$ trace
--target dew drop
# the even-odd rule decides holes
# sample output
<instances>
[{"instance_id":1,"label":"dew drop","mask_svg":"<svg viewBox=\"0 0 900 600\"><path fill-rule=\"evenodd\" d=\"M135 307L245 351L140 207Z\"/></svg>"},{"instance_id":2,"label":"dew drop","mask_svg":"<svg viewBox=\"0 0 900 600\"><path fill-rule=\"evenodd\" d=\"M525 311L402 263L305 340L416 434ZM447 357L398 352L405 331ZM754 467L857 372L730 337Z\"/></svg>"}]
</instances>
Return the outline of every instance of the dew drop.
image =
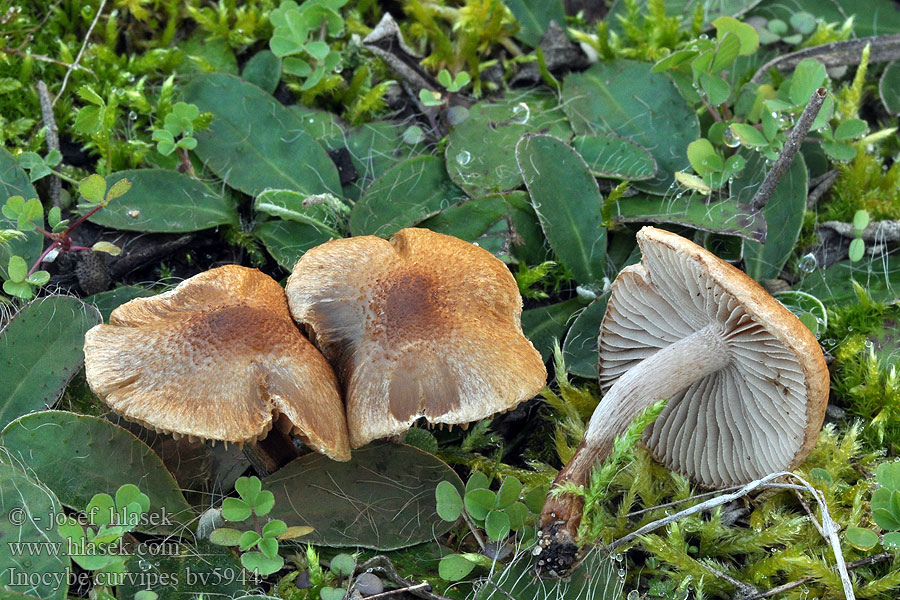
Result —
<instances>
[{"instance_id":1,"label":"dew drop","mask_svg":"<svg viewBox=\"0 0 900 600\"><path fill-rule=\"evenodd\" d=\"M143 571L148 571L151 569L152 565L147 561L143 559L139 559L138 564L139 568Z\"/></svg>"},{"instance_id":2,"label":"dew drop","mask_svg":"<svg viewBox=\"0 0 900 600\"><path fill-rule=\"evenodd\" d=\"M707 40L708 39L708 35L706 34L701 34L699 37L699 39L703 40Z\"/></svg>"},{"instance_id":3,"label":"dew drop","mask_svg":"<svg viewBox=\"0 0 900 600\"><path fill-rule=\"evenodd\" d=\"M725 129L723 135L723 139L725 144L729 147L733 148L739 146L740 142L739 138L735 135L731 125Z\"/></svg>"},{"instance_id":4,"label":"dew drop","mask_svg":"<svg viewBox=\"0 0 900 600\"><path fill-rule=\"evenodd\" d=\"M808 253L801 258L798 266L801 271L805 273L810 273L816 270L818 266L818 261L815 255L811 253Z\"/></svg>"},{"instance_id":5,"label":"dew drop","mask_svg":"<svg viewBox=\"0 0 900 600\"><path fill-rule=\"evenodd\" d=\"M128 116L129 120L134 121L139 117L135 111L130 111Z\"/></svg>"},{"instance_id":6,"label":"dew drop","mask_svg":"<svg viewBox=\"0 0 900 600\"><path fill-rule=\"evenodd\" d=\"M619 577L625 577L626 573L625 569L620 568L617 573Z\"/></svg>"},{"instance_id":7,"label":"dew drop","mask_svg":"<svg viewBox=\"0 0 900 600\"><path fill-rule=\"evenodd\" d=\"M513 116L512 121L522 125L526 124L530 117L530 108L525 102L521 102L513 108Z\"/></svg>"},{"instance_id":8,"label":"dew drop","mask_svg":"<svg viewBox=\"0 0 900 600\"><path fill-rule=\"evenodd\" d=\"M459 165L464 166L468 164L471 160L471 154L467 151L463 150L456 155L456 160Z\"/></svg>"}]
</instances>

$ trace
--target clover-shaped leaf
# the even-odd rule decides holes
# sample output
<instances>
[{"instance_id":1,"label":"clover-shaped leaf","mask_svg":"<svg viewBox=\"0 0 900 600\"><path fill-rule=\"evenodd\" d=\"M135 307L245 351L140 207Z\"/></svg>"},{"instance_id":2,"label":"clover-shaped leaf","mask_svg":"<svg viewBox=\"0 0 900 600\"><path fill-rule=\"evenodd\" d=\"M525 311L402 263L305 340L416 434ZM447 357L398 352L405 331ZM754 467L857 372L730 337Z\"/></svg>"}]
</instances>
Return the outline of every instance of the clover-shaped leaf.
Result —
<instances>
[{"instance_id":1,"label":"clover-shaped leaf","mask_svg":"<svg viewBox=\"0 0 900 600\"><path fill-rule=\"evenodd\" d=\"M242 551L248 550L256 546L263 538L256 532L251 530L252 531L245 531L240 537L239 542L239 546Z\"/></svg>"},{"instance_id":2,"label":"clover-shaped leaf","mask_svg":"<svg viewBox=\"0 0 900 600\"><path fill-rule=\"evenodd\" d=\"M265 524L262 529L262 536L265 538L278 538L284 534L288 529L284 521L280 520L272 520Z\"/></svg>"},{"instance_id":3,"label":"clover-shaped leaf","mask_svg":"<svg viewBox=\"0 0 900 600\"><path fill-rule=\"evenodd\" d=\"M261 490L261 482L258 477L239 477L235 483L235 489L243 500L249 505L253 506Z\"/></svg>"},{"instance_id":4,"label":"clover-shaped leaf","mask_svg":"<svg viewBox=\"0 0 900 600\"><path fill-rule=\"evenodd\" d=\"M27 276L28 267L26 262L22 257L15 255L10 257L7 269L9 280L15 283L20 283L24 282Z\"/></svg>"},{"instance_id":5,"label":"clover-shaped leaf","mask_svg":"<svg viewBox=\"0 0 900 600\"><path fill-rule=\"evenodd\" d=\"M227 498L223 501L222 510L222 517L227 521L231 521L236 522L243 521L250 517L252 512L251 508L244 500L237 498Z\"/></svg>"},{"instance_id":6,"label":"clover-shaped leaf","mask_svg":"<svg viewBox=\"0 0 900 600\"><path fill-rule=\"evenodd\" d=\"M89 204L102 204L106 196L107 184L105 179L101 176L96 174L92 174L84 179L79 183L79 192Z\"/></svg>"},{"instance_id":7,"label":"clover-shaped leaf","mask_svg":"<svg viewBox=\"0 0 900 600\"><path fill-rule=\"evenodd\" d=\"M247 552L241 555L241 562L245 569L249 571L263 576L271 574L276 572L284 566L284 560L281 556L269 557L257 551Z\"/></svg>"}]
</instances>

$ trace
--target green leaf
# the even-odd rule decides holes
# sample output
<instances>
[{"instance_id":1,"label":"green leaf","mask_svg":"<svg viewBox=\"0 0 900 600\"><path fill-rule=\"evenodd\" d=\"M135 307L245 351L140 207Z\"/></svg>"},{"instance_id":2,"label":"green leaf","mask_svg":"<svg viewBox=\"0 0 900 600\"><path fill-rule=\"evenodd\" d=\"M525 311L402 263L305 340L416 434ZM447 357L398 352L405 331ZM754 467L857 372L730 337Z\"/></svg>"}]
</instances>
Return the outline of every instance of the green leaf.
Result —
<instances>
[{"instance_id":1,"label":"green leaf","mask_svg":"<svg viewBox=\"0 0 900 600\"><path fill-rule=\"evenodd\" d=\"M463 501L456 487L451 483L447 481L443 481L437 484L435 491L437 506L437 514L444 520L450 522L454 522L460 517L463 507Z\"/></svg>"},{"instance_id":2,"label":"green leaf","mask_svg":"<svg viewBox=\"0 0 900 600\"><path fill-rule=\"evenodd\" d=\"M510 529L510 521L508 516L505 512L498 510L492 510L485 516L485 530L491 540L500 541L504 539L509 535Z\"/></svg>"},{"instance_id":3,"label":"green leaf","mask_svg":"<svg viewBox=\"0 0 900 600\"><path fill-rule=\"evenodd\" d=\"M24 259L18 256L13 256L9 258L8 272L10 281L17 283L23 282L27 276L28 266Z\"/></svg>"},{"instance_id":4,"label":"green leaf","mask_svg":"<svg viewBox=\"0 0 900 600\"><path fill-rule=\"evenodd\" d=\"M289 523L303 523L316 528L303 542L334 547L358 547L391 550L429 541L449 530L454 524L443 521L436 513L435 487L442 481L451 481L462 491L462 483L452 469L434 456L409 446L385 443L373 443L354 451L350 462L336 462L317 454L310 454L293 461L263 481L263 489L274 492L276 502L271 516Z\"/></svg>"},{"instance_id":5,"label":"green leaf","mask_svg":"<svg viewBox=\"0 0 900 600\"><path fill-rule=\"evenodd\" d=\"M740 51L744 50L740 37L733 31L725 31L724 36L718 35L719 41L709 72L711 74L718 75L722 71L728 68L732 65L739 54L746 54ZM753 37L756 33L751 26L744 24L740 29L749 37L744 28L748 28L753 30Z\"/></svg>"},{"instance_id":6,"label":"green leaf","mask_svg":"<svg viewBox=\"0 0 900 600\"><path fill-rule=\"evenodd\" d=\"M796 105L806 105L809 101L813 94L823 83L827 75L825 68L820 62L814 59L804 59L796 67L791 78L789 92L791 101Z\"/></svg>"},{"instance_id":7,"label":"green leaf","mask_svg":"<svg viewBox=\"0 0 900 600\"><path fill-rule=\"evenodd\" d=\"M121 254L121 248L109 242L98 242L91 246L91 249L96 252L100 252L109 254L112 256L117 256Z\"/></svg>"},{"instance_id":8,"label":"green leaf","mask_svg":"<svg viewBox=\"0 0 900 600\"><path fill-rule=\"evenodd\" d=\"M119 198L126 194L132 187L132 183L128 179L122 178L117 181L110 187L108 192L106 195L106 203Z\"/></svg>"},{"instance_id":9,"label":"green leaf","mask_svg":"<svg viewBox=\"0 0 900 600\"><path fill-rule=\"evenodd\" d=\"M731 92L731 88L728 82L718 75L712 75L704 73L700 75L700 83L703 90L707 97L710 104L715 105L720 105L727 101Z\"/></svg>"},{"instance_id":10,"label":"green leaf","mask_svg":"<svg viewBox=\"0 0 900 600\"><path fill-rule=\"evenodd\" d=\"M866 121L860 119L852 118L841 122L834 131L834 139L838 141L845 141L855 139L864 135L868 127Z\"/></svg>"},{"instance_id":11,"label":"green leaf","mask_svg":"<svg viewBox=\"0 0 900 600\"><path fill-rule=\"evenodd\" d=\"M265 538L281 538L282 535L287 532L288 528L284 521L278 520L273 520L268 522L263 526L262 535Z\"/></svg>"},{"instance_id":12,"label":"green leaf","mask_svg":"<svg viewBox=\"0 0 900 600\"><path fill-rule=\"evenodd\" d=\"M696 193L685 193L682 198L637 196L618 200L612 217L615 223L632 223L643 222L680 224L707 231L729 235L737 235L750 240L766 239L766 222L761 213L752 211L748 205L733 198L708 203Z\"/></svg>"},{"instance_id":13,"label":"green leaf","mask_svg":"<svg viewBox=\"0 0 900 600\"><path fill-rule=\"evenodd\" d=\"M466 577L475 568L475 564L458 554L449 554L441 559L438 567L438 571L441 578L448 581L457 581Z\"/></svg>"},{"instance_id":14,"label":"green leaf","mask_svg":"<svg viewBox=\"0 0 900 600\"><path fill-rule=\"evenodd\" d=\"M252 552L246 552L241 555L241 563L248 571L263 576L269 575L278 571L284 566L284 560L281 556L269 557L260 552L254 551Z\"/></svg>"},{"instance_id":15,"label":"green leaf","mask_svg":"<svg viewBox=\"0 0 900 600\"><path fill-rule=\"evenodd\" d=\"M86 201L92 204L101 204L105 199L107 187L107 181L101 175L93 174L83 179L79 184L79 193L84 197Z\"/></svg>"},{"instance_id":16,"label":"green leaf","mask_svg":"<svg viewBox=\"0 0 900 600\"><path fill-rule=\"evenodd\" d=\"M278 536L278 540L291 540L306 536L315 531L314 528L307 526L293 526L286 528L284 532Z\"/></svg>"},{"instance_id":17,"label":"green leaf","mask_svg":"<svg viewBox=\"0 0 900 600\"><path fill-rule=\"evenodd\" d=\"M546 135L525 135L517 144L516 155L520 170L531 197L532 203L548 242L558 257L574 274L577 281L583 286L598 286L604 275L606 244L606 229L603 225L602 198L595 179L579 154L559 139Z\"/></svg>"},{"instance_id":18,"label":"green leaf","mask_svg":"<svg viewBox=\"0 0 900 600\"><path fill-rule=\"evenodd\" d=\"M857 149L853 146L848 144L825 141L820 145L829 157L835 160L844 162L852 160L857 155Z\"/></svg>"},{"instance_id":19,"label":"green leaf","mask_svg":"<svg viewBox=\"0 0 900 600\"><path fill-rule=\"evenodd\" d=\"M746 241L744 245L744 271L758 282L764 279L776 278L792 253L801 231L806 204L808 175L802 153L798 153L772 194L762 212L767 225L767 236L764 244L753 241ZM740 202L748 204L764 179L768 170L763 155L754 153L748 160L747 166L731 186L733 197Z\"/></svg>"},{"instance_id":20,"label":"green leaf","mask_svg":"<svg viewBox=\"0 0 900 600\"><path fill-rule=\"evenodd\" d=\"M257 498L262 488L261 482L258 477L239 477L236 481L234 486L239 495L250 507L254 507Z\"/></svg>"},{"instance_id":21,"label":"green leaf","mask_svg":"<svg viewBox=\"0 0 900 600\"><path fill-rule=\"evenodd\" d=\"M574 138L571 145L583 158L594 175L600 177L620 178L631 180L643 180L655 178L657 171L657 164L651 153L646 149L630 140L614 135L581 135Z\"/></svg>"},{"instance_id":22,"label":"green leaf","mask_svg":"<svg viewBox=\"0 0 900 600\"><path fill-rule=\"evenodd\" d=\"M466 195L449 180L442 159L431 156L420 156L403 162L390 169L370 186L353 208L350 217L350 228L353 235L369 234L387 237L406 227L410 227L450 206L460 203L466 199Z\"/></svg>"},{"instance_id":23,"label":"green leaf","mask_svg":"<svg viewBox=\"0 0 900 600\"><path fill-rule=\"evenodd\" d=\"M85 512L90 520L91 524L97 526L111 524L115 511L115 502L110 494L102 493L94 495L85 508Z\"/></svg>"},{"instance_id":24,"label":"green leaf","mask_svg":"<svg viewBox=\"0 0 900 600\"><path fill-rule=\"evenodd\" d=\"M50 278L49 272L42 270L38 270L33 273L26 278L25 282L33 286L39 287L45 285L49 282Z\"/></svg>"},{"instance_id":25,"label":"green leaf","mask_svg":"<svg viewBox=\"0 0 900 600\"><path fill-rule=\"evenodd\" d=\"M257 546L262 553L269 558L276 558L278 555L278 540L275 538L264 538L259 541Z\"/></svg>"},{"instance_id":26,"label":"green leaf","mask_svg":"<svg viewBox=\"0 0 900 600\"><path fill-rule=\"evenodd\" d=\"M900 115L900 60L894 60L886 66L879 81L879 94L883 105L888 113L892 115Z\"/></svg>"},{"instance_id":27,"label":"green leaf","mask_svg":"<svg viewBox=\"0 0 900 600\"><path fill-rule=\"evenodd\" d=\"M525 497L525 504L529 511L534 514L540 514L546 499L548 491L548 486L537 486L528 492Z\"/></svg>"},{"instance_id":28,"label":"green leaf","mask_svg":"<svg viewBox=\"0 0 900 600\"><path fill-rule=\"evenodd\" d=\"M100 316L95 309L87 307L79 300L66 296L52 296L31 303L14 315L0 334L0 364L5 365L0 371L0 387L3 391L0 401L0 428L18 417L54 404L68 382L82 366L84 337L86 331L100 322ZM86 498L76 506L80 509L87 502Z\"/></svg>"},{"instance_id":29,"label":"green leaf","mask_svg":"<svg viewBox=\"0 0 900 600\"><path fill-rule=\"evenodd\" d=\"M27 282L15 282L8 280L3 282L2 290L8 295L28 300L32 299L34 295L31 284Z\"/></svg>"},{"instance_id":30,"label":"green leaf","mask_svg":"<svg viewBox=\"0 0 900 600\"><path fill-rule=\"evenodd\" d=\"M320 600L344 600L346 596L346 591L342 588L336 588L329 586L325 586L320 588L319 597Z\"/></svg>"},{"instance_id":31,"label":"green leaf","mask_svg":"<svg viewBox=\"0 0 900 600\"><path fill-rule=\"evenodd\" d=\"M447 172L452 180L471 197L480 197L490 193L509 191L521 187L522 182L515 156L516 143L526 133L545 132L567 140L571 135L571 130L555 95L547 93L527 92L523 93L511 93L501 98L478 102L471 107L468 118L451 129L444 155Z\"/></svg>"},{"instance_id":32,"label":"green leaf","mask_svg":"<svg viewBox=\"0 0 900 600\"><path fill-rule=\"evenodd\" d=\"M37 198L37 193L28 176L13 156L5 149L0 146L0 200L18 196L24 206L24 198ZM0 243L0 278L5 277L9 257L13 255L22 256L30 265L38 258L43 249L44 237L36 231L30 231L5 243ZM3 217L0 217L0 230L15 228L17 217L7 215L6 201L3 208Z\"/></svg>"},{"instance_id":33,"label":"green leaf","mask_svg":"<svg viewBox=\"0 0 900 600\"><path fill-rule=\"evenodd\" d=\"M318 196L310 196L290 190L266 190L254 199L254 208L261 212L288 220L307 224L313 226L323 234L336 238L344 237L338 229L341 225L341 217L344 212L349 210L346 204L329 194Z\"/></svg>"},{"instance_id":34,"label":"green leaf","mask_svg":"<svg viewBox=\"0 0 900 600\"><path fill-rule=\"evenodd\" d=\"M75 542L84 537L84 532L79 524L70 529L65 525L53 527L54 523L65 522L66 518L61 504L52 491L14 466L0 463L0 514L5 515L0 521L0 537L4 542L0 549L0 564L3 570L0 578L0 595L11 600L32 600L36 597L46 600L63 600L67 599L68 581L66 575L71 569L70 559L65 552L53 551L53 545L58 544L65 548L66 534L71 533ZM45 550L31 552L26 555L14 554L11 547L13 542L22 544L21 548L27 548L32 544ZM15 574L27 575L27 582L15 582ZM16 515L24 517L20 522Z\"/></svg>"},{"instance_id":35,"label":"green leaf","mask_svg":"<svg viewBox=\"0 0 900 600\"><path fill-rule=\"evenodd\" d=\"M697 173L702 177L712 172L722 170L722 160L711 143L704 137L694 141L688 146L687 155L693 169Z\"/></svg>"},{"instance_id":36,"label":"green leaf","mask_svg":"<svg viewBox=\"0 0 900 600\"><path fill-rule=\"evenodd\" d=\"M657 194L665 194L674 180L674 172L687 167L686 149L689 143L699 137L699 123L696 115L667 76L661 73L652 73L650 64L620 59L596 64L586 71L567 76L563 83L562 104L576 134L612 133L629 139L652 152L658 166L656 178L634 183L635 188Z\"/></svg>"},{"instance_id":37,"label":"green leaf","mask_svg":"<svg viewBox=\"0 0 900 600\"><path fill-rule=\"evenodd\" d=\"M894 549L900 548L900 532L892 532L884 534L882 541L885 548L889 548Z\"/></svg>"},{"instance_id":38,"label":"green leaf","mask_svg":"<svg viewBox=\"0 0 900 600\"><path fill-rule=\"evenodd\" d=\"M330 565L330 570L336 575L340 577L348 577L353 574L353 572L356 566L356 561L351 555L344 553L340 553L333 558Z\"/></svg>"},{"instance_id":39,"label":"green leaf","mask_svg":"<svg viewBox=\"0 0 900 600\"><path fill-rule=\"evenodd\" d=\"M869 224L870 220L870 216L867 210L862 209L855 211L853 219L853 228L861 233Z\"/></svg>"},{"instance_id":40,"label":"green leaf","mask_svg":"<svg viewBox=\"0 0 900 600\"><path fill-rule=\"evenodd\" d=\"M529 514L528 508L521 502L515 502L515 503L503 510L508 515L511 530L516 531L520 530L524 526Z\"/></svg>"},{"instance_id":41,"label":"green leaf","mask_svg":"<svg viewBox=\"0 0 900 600\"><path fill-rule=\"evenodd\" d=\"M104 100L89 86L86 85L79 88L76 93L80 98L92 104L99 106L105 105Z\"/></svg>"},{"instance_id":42,"label":"green leaf","mask_svg":"<svg viewBox=\"0 0 900 600\"><path fill-rule=\"evenodd\" d=\"M498 492L494 507L498 509L504 509L510 506L519 499L522 488L522 483L515 477L510 475L505 478Z\"/></svg>"},{"instance_id":43,"label":"green leaf","mask_svg":"<svg viewBox=\"0 0 900 600\"><path fill-rule=\"evenodd\" d=\"M487 475L479 471L474 471L470 476L465 486L465 492L467 493L475 489L489 489L490 485L490 480Z\"/></svg>"},{"instance_id":44,"label":"green leaf","mask_svg":"<svg viewBox=\"0 0 900 600\"><path fill-rule=\"evenodd\" d=\"M250 59L244 66L241 74L243 79L269 93L273 93L277 87L281 77L282 65L281 59L272 52L268 50L262 50L253 55Z\"/></svg>"},{"instance_id":45,"label":"green leaf","mask_svg":"<svg viewBox=\"0 0 900 600\"><path fill-rule=\"evenodd\" d=\"M541 354L544 361L548 360L551 354L554 340L563 339L571 321L574 317L576 312L583 307L583 303L578 297L557 303L523 311L521 320L524 333Z\"/></svg>"},{"instance_id":46,"label":"green leaf","mask_svg":"<svg viewBox=\"0 0 900 600\"><path fill-rule=\"evenodd\" d=\"M721 40L730 33L736 36L740 42L739 47L739 54L743 56L748 56L753 54L757 51L759 44L759 37L755 29L749 24L743 23L732 17L728 16L723 16L712 21L712 25L717 29L717 38Z\"/></svg>"},{"instance_id":47,"label":"green leaf","mask_svg":"<svg viewBox=\"0 0 900 600\"><path fill-rule=\"evenodd\" d=\"M111 203L91 216L88 221L102 226L131 231L168 233L191 232L210 228L225 224L235 225L240 221L233 203L199 180L174 171L163 169L141 169L118 172L109 176L110 181L119 181L124 177L132 183L131 191L117 202ZM173 204L177 201L178 210L173 210ZM80 209L86 213L87 206Z\"/></svg>"},{"instance_id":48,"label":"green leaf","mask_svg":"<svg viewBox=\"0 0 900 600\"><path fill-rule=\"evenodd\" d=\"M100 130L102 123L102 119L104 115L104 109L94 106L89 106L80 109L77 113L73 127L77 132L88 134L93 134Z\"/></svg>"},{"instance_id":49,"label":"green leaf","mask_svg":"<svg viewBox=\"0 0 900 600\"><path fill-rule=\"evenodd\" d=\"M252 510L248 504L239 498L224 498L222 506L222 516L226 521L241 522L247 519L251 516Z\"/></svg>"},{"instance_id":50,"label":"green leaf","mask_svg":"<svg viewBox=\"0 0 900 600\"><path fill-rule=\"evenodd\" d=\"M246 551L255 547L263 538L255 531L249 530L251 531L244 531L239 538L239 549L242 551Z\"/></svg>"},{"instance_id":51,"label":"green leaf","mask_svg":"<svg viewBox=\"0 0 900 600\"><path fill-rule=\"evenodd\" d=\"M886 462L879 465L876 471L876 480L879 486L894 491L900 491L900 461Z\"/></svg>"},{"instance_id":52,"label":"green leaf","mask_svg":"<svg viewBox=\"0 0 900 600\"><path fill-rule=\"evenodd\" d=\"M223 528L218 528L211 532L209 539L211 543L223 546L239 546L241 538L244 532L236 529L221 527Z\"/></svg>"},{"instance_id":53,"label":"green leaf","mask_svg":"<svg viewBox=\"0 0 900 600\"><path fill-rule=\"evenodd\" d=\"M253 510L259 516L265 516L269 514L274 506L275 499L273 493L265 489L264 491L260 492L252 506Z\"/></svg>"},{"instance_id":54,"label":"green leaf","mask_svg":"<svg viewBox=\"0 0 900 600\"><path fill-rule=\"evenodd\" d=\"M44 411L26 415L10 423L0 434L0 445L51 488L63 504L81 510L96 493L114 494L124 484L137 484L149 500L148 517L135 528L142 532L165 533L181 532L191 527L196 518L174 479L157 455L150 448L131 433L104 419L61 411ZM54 331L54 326L45 326L47 331Z\"/></svg>"},{"instance_id":55,"label":"green leaf","mask_svg":"<svg viewBox=\"0 0 900 600\"><path fill-rule=\"evenodd\" d=\"M860 527L848 527L844 533L846 541L859 550L869 550L877 545L879 541L878 535L872 530Z\"/></svg>"},{"instance_id":56,"label":"green leaf","mask_svg":"<svg viewBox=\"0 0 900 600\"><path fill-rule=\"evenodd\" d=\"M730 128L733 135L745 146L753 148L764 147L768 146L769 142L762 132L750 125L742 123L731 123Z\"/></svg>"},{"instance_id":57,"label":"green leaf","mask_svg":"<svg viewBox=\"0 0 900 600\"><path fill-rule=\"evenodd\" d=\"M483 520L494 505L496 500L496 493L488 489L479 488L466 492L464 501L467 513L473 518L477 520Z\"/></svg>"},{"instance_id":58,"label":"green leaf","mask_svg":"<svg viewBox=\"0 0 900 600\"><path fill-rule=\"evenodd\" d=\"M849 247L849 260L853 262L860 261L863 257L865 253L865 242L860 238L856 238L851 241Z\"/></svg>"},{"instance_id":59,"label":"green leaf","mask_svg":"<svg viewBox=\"0 0 900 600\"><path fill-rule=\"evenodd\" d=\"M884 488L880 488L873 493L871 503L873 518L877 525L885 530L896 530L900 529L900 491Z\"/></svg>"},{"instance_id":60,"label":"green leaf","mask_svg":"<svg viewBox=\"0 0 900 600\"><path fill-rule=\"evenodd\" d=\"M297 260L309 249L333 239L331 235L314 226L303 223L278 219L257 223L252 232L263 244L278 264L288 270L292 269Z\"/></svg>"},{"instance_id":61,"label":"green leaf","mask_svg":"<svg viewBox=\"0 0 900 600\"><path fill-rule=\"evenodd\" d=\"M555 20L558 25L563 26L567 22L562 0L505 0L504 4L510 9L519 25L519 29L515 35L516 38L532 47L537 47L551 20Z\"/></svg>"},{"instance_id":62,"label":"green leaf","mask_svg":"<svg viewBox=\"0 0 900 600\"><path fill-rule=\"evenodd\" d=\"M567 334L562 348L567 371L571 374L590 379L596 379L598 375L597 369L598 359L598 342L597 335L605 312L606 304L609 296L608 293L599 297L578 313Z\"/></svg>"},{"instance_id":63,"label":"green leaf","mask_svg":"<svg viewBox=\"0 0 900 600\"><path fill-rule=\"evenodd\" d=\"M330 193L340 196L340 182L336 167L324 150L304 129L297 116L264 91L233 76L218 73L195 77L185 88L185 98L198 106L199 110L212 112L215 117L208 130L197 132L198 145L195 151L211 170L224 179L228 185L255 197L267 188L288 189L309 194Z\"/></svg>"}]
</instances>

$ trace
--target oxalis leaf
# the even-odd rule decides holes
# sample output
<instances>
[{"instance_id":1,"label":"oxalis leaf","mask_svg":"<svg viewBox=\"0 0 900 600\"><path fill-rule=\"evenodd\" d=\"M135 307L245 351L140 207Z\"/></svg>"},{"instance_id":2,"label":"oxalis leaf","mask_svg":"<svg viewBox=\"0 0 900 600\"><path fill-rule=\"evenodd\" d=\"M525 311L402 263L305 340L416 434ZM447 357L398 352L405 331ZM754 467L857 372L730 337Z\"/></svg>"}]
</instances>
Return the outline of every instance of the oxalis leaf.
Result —
<instances>
[{"instance_id":1,"label":"oxalis leaf","mask_svg":"<svg viewBox=\"0 0 900 600\"><path fill-rule=\"evenodd\" d=\"M655 194L664 194L674 182L674 172L688 168L687 146L700 135L699 120L670 79L664 73L651 73L652 64L624 60L597 63L585 72L569 75L563 83L563 106L576 134L614 134L628 139L648 150L656 161L658 168L655 178L634 183L635 188Z\"/></svg>"},{"instance_id":2,"label":"oxalis leaf","mask_svg":"<svg viewBox=\"0 0 900 600\"><path fill-rule=\"evenodd\" d=\"M573 272L578 282L583 286L596 287L603 279L606 253L606 229L603 225L602 198L596 181L582 158L560 139L546 135L525 135L516 146L516 156L520 171L530 194L532 203L548 242L562 262Z\"/></svg>"},{"instance_id":3,"label":"oxalis leaf","mask_svg":"<svg viewBox=\"0 0 900 600\"><path fill-rule=\"evenodd\" d=\"M37 193L30 180L29 176L20 166L17 160L4 148L0 147L0 206L3 206L9 197L18 196L28 199L37 197ZM10 256L17 255L22 257L31 265L41 253L43 241L43 236L34 229L25 233L0 245L0 276L7 277L7 267ZM0 213L0 229L16 229L16 218L11 219Z\"/></svg>"},{"instance_id":4,"label":"oxalis leaf","mask_svg":"<svg viewBox=\"0 0 900 600\"><path fill-rule=\"evenodd\" d=\"M86 331L101 322L100 312L75 298L64 296L55 296L34 301L18 312L0 333L0 390L0 427L4 427L18 417L53 405L68 382L82 366L84 358L82 350Z\"/></svg>"},{"instance_id":5,"label":"oxalis leaf","mask_svg":"<svg viewBox=\"0 0 900 600\"><path fill-rule=\"evenodd\" d=\"M338 463L318 454L308 455L294 461L263 481L263 488L275 494L275 505L269 517L291 523L302 523L315 528L302 542L333 547L358 547L391 550L431 540L449 530L454 524L443 520L437 515L435 490L441 481L450 481L461 494L463 484L450 467L435 457L410 446L385 443L375 443L354 451L350 461Z\"/></svg>"},{"instance_id":6,"label":"oxalis leaf","mask_svg":"<svg viewBox=\"0 0 900 600\"><path fill-rule=\"evenodd\" d=\"M137 526L138 531L161 533L177 533L192 525L195 516L171 474L167 471L160 458L143 442L126 430L104 419L61 411L44 411L23 416L9 424L0 434L0 444L11 457L25 465L69 507L82 510L96 493L114 494L120 486L131 482L151 499L148 519Z\"/></svg>"},{"instance_id":7,"label":"oxalis leaf","mask_svg":"<svg viewBox=\"0 0 900 600\"><path fill-rule=\"evenodd\" d=\"M239 220L236 210L232 203L201 181L180 173L164 169L142 169L114 173L106 179L111 184L126 178L132 183L131 189L120 198L114 200L90 217L91 222L107 227L132 231L168 233L191 232L226 224L237 224Z\"/></svg>"},{"instance_id":8,"label":"oxalis leaf","mask_svg":"<svg viewBox=\"0 0 900 600\"><path fill-rule=\"evenodd\" d=\"M228 185L254 196L269 188L289 189L308 194L330 193L339 195L341 188L337 169L322 147L305 131L297 116L261 89L236 77L220 73L196 76L185 88L185 100L197 105L201 111L213 112L214 118L209 129L195 133L198 145L195 151L213 172L223 178Z\"/></svg>"}]
</instances>

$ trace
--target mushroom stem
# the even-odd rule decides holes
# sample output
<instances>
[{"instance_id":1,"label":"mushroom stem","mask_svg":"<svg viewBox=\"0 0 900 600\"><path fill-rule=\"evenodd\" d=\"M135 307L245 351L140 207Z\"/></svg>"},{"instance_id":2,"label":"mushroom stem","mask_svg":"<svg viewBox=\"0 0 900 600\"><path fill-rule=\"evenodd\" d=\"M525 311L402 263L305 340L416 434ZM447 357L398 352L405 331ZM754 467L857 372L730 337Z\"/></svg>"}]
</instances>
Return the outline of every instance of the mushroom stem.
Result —
<instances>
[{"instance_id":1,"label":"mushroom stem","mask_svg":"<svg viewBox=\"0 0 900 600\"><path fill-rule=\"evenodd\" d=\"M268 476L299 456L299 452L288 434L274 426L265 437L254 444L246 444L243 448L244 454L261 478Z\"/></svg>"},{"instance_id":2,"label":"mushroom stem","mask_svg":"<svg viewBox=\"0 0 900 600\"><path fill-rule=\"evenodd\" d=\"M615 437L625 430L637 414L660 400L669 398L687 388L693 383L729 364L731 360L729 349L718 325L710 325L654 353L639 363L618 379L605 395L593 413L584 438L572 459L558 474L551 489L569 482L582 486L587 485L593 466L608 457L612 450ZM555 496L549 495L540 518L542 555L548 554L537 562L542 575L563 576L575 563L577 551L575 541L583 510L583 499L569 494Z\"/></svg>"}]
</instances>

